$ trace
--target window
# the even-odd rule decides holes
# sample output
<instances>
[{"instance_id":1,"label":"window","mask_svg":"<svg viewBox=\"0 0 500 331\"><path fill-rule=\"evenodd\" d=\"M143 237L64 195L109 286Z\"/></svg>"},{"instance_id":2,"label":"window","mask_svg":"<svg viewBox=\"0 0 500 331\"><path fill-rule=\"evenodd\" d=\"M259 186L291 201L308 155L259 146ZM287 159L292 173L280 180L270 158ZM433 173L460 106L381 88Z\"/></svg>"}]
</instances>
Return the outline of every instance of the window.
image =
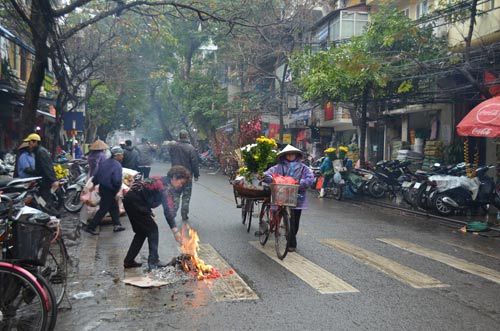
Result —
<instances>
[{"instance_id":1,"label":"window","mask_svg":"<svg viewBox=\"0 0 500 331\"><path fill-rule=\"evenodd\" d=\"M335 17L330 26L330 39L331 41L335 41L340 39L340 17L338 16L336 17Z\"/></svg>"},{"instance_id":2,"label":"window","mask_svg":"<svg viewBox=\"0 0 500 331\"><path fill-rule=\"evenodd\" d=\"M408 8L404 8L401 12L404 16L409 17L410 17L410 9L407 7Z\"/></svg>"},{"instance_id":3,"label":"window","mask_svg":"<svg viewBox=\"0 0 500 331\"><path fill-rule=\"evenodd\" d=\"M485 10L491 10L495 8L495 0L490 0L486 2Z\"/></svg>"},{"instance_id":4,"label":"window","mask_svg":"<svg viewBox=\"0 0 500 331\"><path fill-rule=\"evenodd\" d=\"M418 19L428 14L428 1L426 0L423 1L417 4L416 10L417 14L416 15L416 19Z\"/></svg>"},{"instance_id":5,"label":"window","mask_svg":"<svg viewBox=\"0 0 500 331\"><path fill-rule=\"evenodd\" d=\"M319 28L315 35L316 42L321 42L325 40L327 38L328 34L329 27L328 24L325 24L325 25Z\"/></svg>"},{"instance_id":6,"label":"window","mask_svg":"<svg viewBox=\"0 0 500 331\"><path fill-rule=\"evenodd\" d=\"M362 34L366 25L368 21L368 13L363 12L341 11L340 16L335 19L332 24L331 39L332 41L336 41L344 39L348 39L354 36Z\"/></svg>"}]
</instances>

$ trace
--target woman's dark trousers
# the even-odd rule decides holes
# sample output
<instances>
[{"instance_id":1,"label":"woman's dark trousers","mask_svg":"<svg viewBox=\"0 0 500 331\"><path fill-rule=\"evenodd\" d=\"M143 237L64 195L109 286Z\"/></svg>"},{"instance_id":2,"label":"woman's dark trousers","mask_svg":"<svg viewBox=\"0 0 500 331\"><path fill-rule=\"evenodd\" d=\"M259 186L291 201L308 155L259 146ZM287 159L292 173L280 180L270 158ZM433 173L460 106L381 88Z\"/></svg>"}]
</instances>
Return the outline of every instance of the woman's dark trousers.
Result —
<instances>
[{"instance_id":1,"label":"woman's dark trousers","mask_svg":"<svg viewBox=\"0 0 500 331\"><path fill-rule=\"evenodd\" d=\"M299 228L300 219L302 211L301 209L291 209L290 222L290 228L289 235L290 237L288 241L288 246L292 248L296 248L297 246L296 236L298 232Z\"/></svg>"},{"instance_id":2,"label":"woman's dark trousers","mask_svg":"<svg viewBox=\"0 0 500 331\"><path fill-rule=\"evenodd\" d=\"M149 252L148 263L150 267L158 263L159 259L158 252L159 237L157 225L152 216L151 211L144 213L144 207L145 203L135 192L129 191L123 199L124 206L133 230L135 234L126 256L124 260L124 264L128 264L132 262L140 252L146 238L148 239Z\"/></svg>"},{"instance_id":3,"label":"woman's dark trousers","mask_svg":"<svg viewBox=\"0 0 500 331\"><path fill-rule=\"evenodd\" d=\"M110 214L114 225L117 226L121 225L120 220L120 215L118 203L116 197L117 192L107 189L103 187L99 187L99 192L100 196L99 209L92 220L88 226L90 229L95 230L108 211Z\"/></svg>"}]
</instances>

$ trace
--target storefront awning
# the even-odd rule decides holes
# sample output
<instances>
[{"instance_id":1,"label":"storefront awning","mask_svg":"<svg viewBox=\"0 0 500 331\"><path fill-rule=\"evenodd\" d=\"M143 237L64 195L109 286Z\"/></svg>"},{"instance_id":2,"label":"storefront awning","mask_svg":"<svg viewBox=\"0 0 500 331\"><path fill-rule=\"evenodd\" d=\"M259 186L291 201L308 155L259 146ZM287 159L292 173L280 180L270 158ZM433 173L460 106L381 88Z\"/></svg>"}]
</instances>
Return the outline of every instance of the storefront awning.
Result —
<instances>
[{"instance_id":1,"label":"storefront awning","mask_svg":"<svg viewBox=\"0 0 500 331\"><path fill-rule=\"evenodd\" d=\"M481 103L472 109L462 120L456 127L458 135L463 136L485 137L494 138L500 137L500 96L496 96Z\"/></svg>"}]
</instances>

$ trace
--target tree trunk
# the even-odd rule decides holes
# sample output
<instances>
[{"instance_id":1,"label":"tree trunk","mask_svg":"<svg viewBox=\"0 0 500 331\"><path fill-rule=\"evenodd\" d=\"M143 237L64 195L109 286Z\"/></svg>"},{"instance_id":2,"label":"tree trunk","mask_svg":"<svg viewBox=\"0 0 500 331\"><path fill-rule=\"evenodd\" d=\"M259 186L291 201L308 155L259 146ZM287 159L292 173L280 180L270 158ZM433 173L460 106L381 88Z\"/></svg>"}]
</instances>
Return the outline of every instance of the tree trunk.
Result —
<instances>
[{"instance_id":1,"label":"tree trunk","mask_svg":"<svg viewBox=\"0 0 500 331\"><path fill-rule=\"evenodd\" d=\"M288 70L288 63L285 63L281 82L280 87L280 95L282 102L281 101L281 106L279 112L279 126L280 124L279 133L279 142L283 145L284 125L284 114L289 111L288 110L288 101L286 85L285 79L287 70Z\"/></svg>"},{"instance_id":2,"label":"tree trunk","mask_svg":"<svg viewBox=\"0 0 500 331\"><path fill-rule=\"evenodd\" d=\"M366 138L367 116L367 110L368 98L369 88L370 87L366 86L363 92L362 107L361 117L359 125L360 129L360 144L359 148L360 154L360 167L364 167L366 162L365 153Z\"/></svg>"},{"instance_id":3,"label":"tree trunk","mask_svg":"<svg viewBox=\"0 0 500 331\"><path fill-rule=\"evenodd\" d=\"M477 14L477 8L478 0L473 0L470 6L469 27L467 36L465 38L464 61L464 66L458 69L464 76L474 87L478 91L487 99L491 98L492 96L487 87L473 76L471 72L472 70L470 62L470 49L471 51L473 33Z\"/></svg>"},{"instance_id":4,"label":"tree trunk","mask_svg":"<svg viewBox=\"0 0 500 331\"><path fill-rule=\"evenodd\" d=\"M150 86L150 98L152 110L154 112L158 115L159 123L161 127L163 135L163 139L170 140L174 140L172 135L167 125L167 122L161 106L157 100L156 97L156 87L152 86Z\"/></svg>"},{"instance_id":5,"label":"tree trunk","mask_svg":"<svg viewBox=\"0 0 500 331\"><path fill-rule=\"evenodd\" d=\"M25 136L34 131L36 124L36 110L38 107L39 96L45 75L45 71L48 63L49 50L47 44L49 30L52 25L50 17L51 9L49 0L31 1L31 20L32 24L31 33L33 37L33 45L35 49L35 56L34 61L26 87L25 98L21 114L21 131Z\"/></svg>"}]
</instances>

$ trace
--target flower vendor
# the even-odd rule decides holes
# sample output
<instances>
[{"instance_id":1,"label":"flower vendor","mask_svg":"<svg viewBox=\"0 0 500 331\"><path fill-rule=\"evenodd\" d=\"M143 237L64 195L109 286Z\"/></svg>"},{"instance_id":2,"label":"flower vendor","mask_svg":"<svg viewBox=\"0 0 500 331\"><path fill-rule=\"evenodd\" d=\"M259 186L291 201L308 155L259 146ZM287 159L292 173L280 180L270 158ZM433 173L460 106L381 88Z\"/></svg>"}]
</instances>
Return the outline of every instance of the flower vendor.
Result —
<instances>
[{"instance_id":1,"label":"flower vendor","mask_svg":"<svg viewBox=\"0 0 500 331\"><path fill-rule=\"evenodd\" d=\"M296 250L297 244L296 235L298 231L302 210L307 208L306 193L307 188L313 184L314 180L314 176L309 167L302 163L303 155L302 151L288 144L284 149L277 154L278 159L278 163L267 170L264 174L264 181L270 184L273 180L273 175L278 175L292 177L296 180L300 187L299 186L297 205L292 211L290 222L291 227L290 232L290 237L288 241L289 246L288 250L292 252Z\"/></svg>"}]
</instances>

